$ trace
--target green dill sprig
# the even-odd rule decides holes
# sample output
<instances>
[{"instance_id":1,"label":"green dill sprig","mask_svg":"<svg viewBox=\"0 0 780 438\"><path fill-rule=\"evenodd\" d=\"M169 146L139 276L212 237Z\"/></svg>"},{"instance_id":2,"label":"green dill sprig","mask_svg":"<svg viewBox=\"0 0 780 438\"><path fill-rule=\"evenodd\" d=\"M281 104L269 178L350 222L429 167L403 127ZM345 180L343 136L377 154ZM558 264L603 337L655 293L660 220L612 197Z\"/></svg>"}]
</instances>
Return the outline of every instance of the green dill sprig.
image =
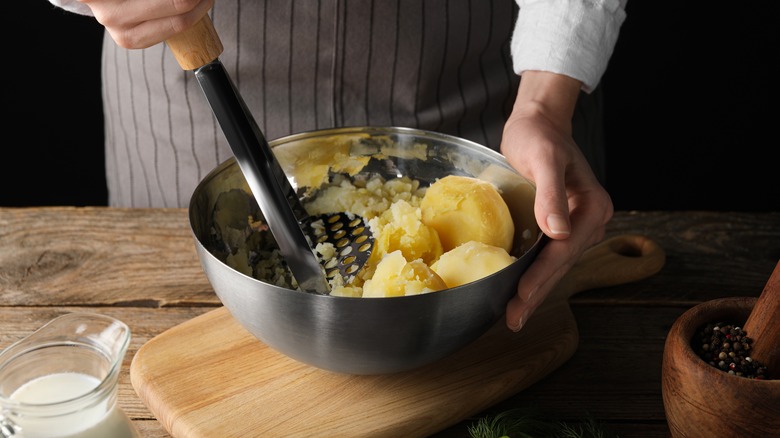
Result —
<instances>
[{"instance_id":1,"label":"green dill sprig","mask_svg":"<svg viewBox=\"0 0 780 438\"><path fill-rule=\"evenodd\" d=\"M496 414L492 416L486 416L479 419L473 424L468 426L468 433L471 438L536 438L540 437L549 438L617 438L617 435L604 429L596 420L590 417L581 423L571 424L564 422L552 422L539 419L536 414L525 409L518 408Z\"/></svg>"}]
</instances>

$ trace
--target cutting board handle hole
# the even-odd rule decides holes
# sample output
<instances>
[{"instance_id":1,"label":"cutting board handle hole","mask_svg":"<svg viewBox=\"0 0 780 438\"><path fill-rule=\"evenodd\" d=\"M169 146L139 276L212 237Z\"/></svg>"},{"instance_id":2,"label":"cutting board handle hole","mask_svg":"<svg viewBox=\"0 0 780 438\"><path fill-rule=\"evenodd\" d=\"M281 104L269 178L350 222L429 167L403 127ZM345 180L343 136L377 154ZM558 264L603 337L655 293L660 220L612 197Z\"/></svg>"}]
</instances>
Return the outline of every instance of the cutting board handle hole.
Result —
<instances>
[{"instance_id":1,"label":"cutting board handle hole","mask_svg":"<svg viewBox=\"0 0 780 438\"><path fill-rule=\"evenodd\" d=\"M651 240L644 236L640 235L629 235L625 236L621 236L612 240L610 247L613 252L622 256L634 258L639 258L647 255L655 251L655 245Z\"/></svg>"}]
</instances>

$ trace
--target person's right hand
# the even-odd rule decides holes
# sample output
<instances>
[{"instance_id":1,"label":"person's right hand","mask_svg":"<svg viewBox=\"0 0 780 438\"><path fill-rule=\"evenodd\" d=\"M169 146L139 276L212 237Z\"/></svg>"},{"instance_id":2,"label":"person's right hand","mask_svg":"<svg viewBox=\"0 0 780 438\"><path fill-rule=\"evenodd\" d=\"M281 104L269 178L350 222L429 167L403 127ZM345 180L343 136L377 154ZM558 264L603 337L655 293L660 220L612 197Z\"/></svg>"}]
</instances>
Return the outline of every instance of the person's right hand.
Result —
<instances>
[{"instance_id":1,"label":"person's right hand","mask_svg":"<svg viewBox=\"0 0 780 438\"><path fill-rule=\"evenodd\" d=\"M179 33L195 24L212 8L215 0L80 0L90 8L97 21L102 24L115 42L121 47L128 49L141 49L149 47L161 42Z\"/></svg>"}]
</instances>

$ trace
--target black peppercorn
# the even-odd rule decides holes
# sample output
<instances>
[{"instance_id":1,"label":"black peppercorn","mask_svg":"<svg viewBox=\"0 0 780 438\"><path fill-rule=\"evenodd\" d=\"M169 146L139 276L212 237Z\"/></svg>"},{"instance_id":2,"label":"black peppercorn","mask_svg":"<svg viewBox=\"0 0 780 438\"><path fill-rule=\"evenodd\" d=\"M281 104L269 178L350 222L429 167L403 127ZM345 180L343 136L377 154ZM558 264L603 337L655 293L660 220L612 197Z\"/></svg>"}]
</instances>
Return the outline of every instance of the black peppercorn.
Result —
<instances>
[{"instance_id":1,"label":"black peppercorn","mask_svg":"<svg viewBox=\"0 0 780 438\"><path fill-rule=\"evenodd\" d=\"M753 340L747 336L741 327L724 322L719 322L715 324L708 324L700 328L692 341L691 345L695 352L706 362L710 365L737 376L754 379L769 379L769 373L765 366L754 360L748 355Z\"/></svg>"}]
</instances>

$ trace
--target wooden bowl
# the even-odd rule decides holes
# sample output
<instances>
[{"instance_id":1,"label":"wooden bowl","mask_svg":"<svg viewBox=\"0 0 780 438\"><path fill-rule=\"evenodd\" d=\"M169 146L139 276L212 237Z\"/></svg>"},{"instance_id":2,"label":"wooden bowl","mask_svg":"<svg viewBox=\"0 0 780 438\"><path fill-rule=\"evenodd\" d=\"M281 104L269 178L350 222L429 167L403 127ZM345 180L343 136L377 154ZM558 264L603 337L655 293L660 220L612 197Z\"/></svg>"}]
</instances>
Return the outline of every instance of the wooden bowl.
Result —
<instances>
[{"instance_id":1,"label":"wooden bowl","mask_svg":"<svg viewBox=\"0 0 780 438\"><path fill-rule=\"evenodd\" d=\"M662 390L665 412L672 437L762 437L775 436L780 430L780 382L777 378L777 370L769 369L771 380L756 380L729 374L708 364L693 351L691 342L698 329L705 324L724 321L739 324L745 323L758 299L747 297L717 299L702 303L688 310L675 321L666 339L662 367Z\"/></svg>"}]
</instances>

